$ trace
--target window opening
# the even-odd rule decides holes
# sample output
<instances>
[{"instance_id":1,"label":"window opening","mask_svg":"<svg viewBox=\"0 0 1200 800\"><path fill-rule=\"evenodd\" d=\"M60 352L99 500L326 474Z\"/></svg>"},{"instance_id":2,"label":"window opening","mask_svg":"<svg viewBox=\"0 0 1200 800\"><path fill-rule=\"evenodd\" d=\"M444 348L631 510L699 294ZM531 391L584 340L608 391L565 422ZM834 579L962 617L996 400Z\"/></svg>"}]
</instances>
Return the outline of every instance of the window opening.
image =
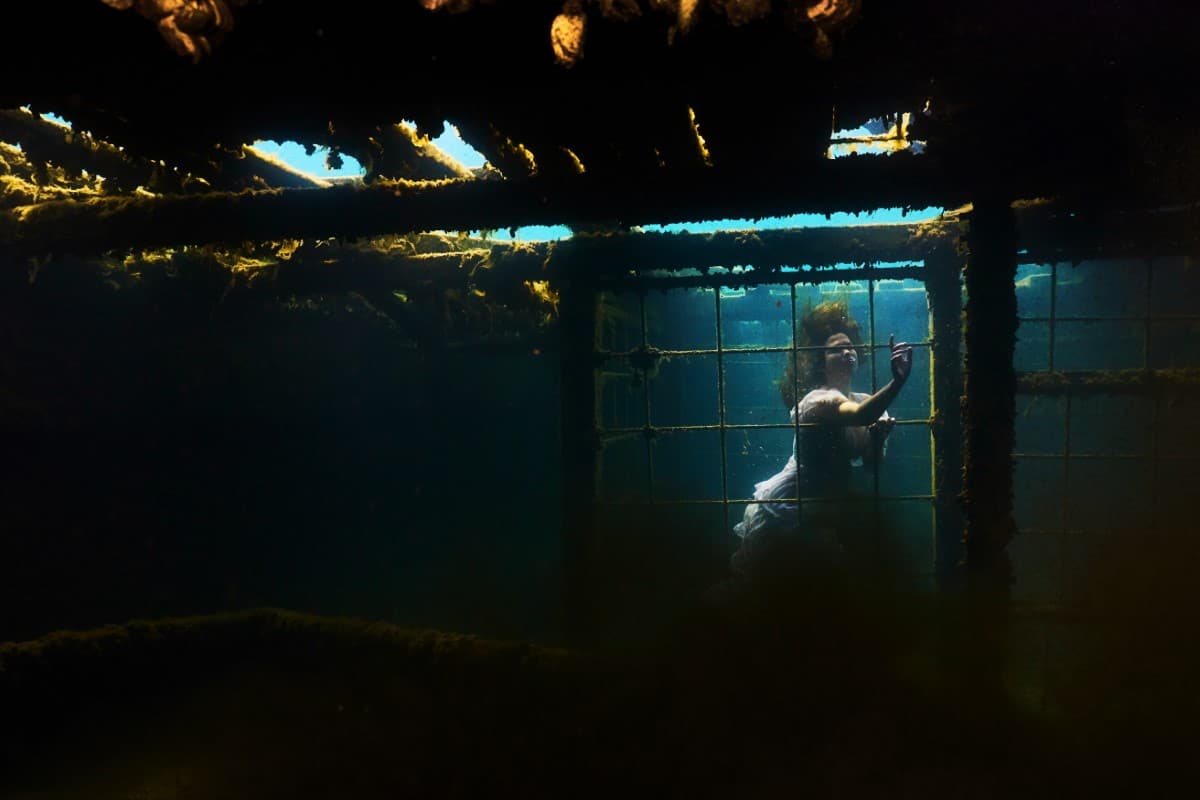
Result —
<instances>
[{"instance_id":1,"label":"window opening","mask_svg":"<svg viewBox=\"0 0 1200 800\"><path fill-rule=\"evenodd\" d=\"M932 575L934 569L933 460L929 308L925 297L923 265L910 263L878 270L872 265L817 270L724 272L719 274L632 276L625 286L609 286L601 292L597 350L598 432L602 445L598 506L685 506L721 509L709 523L721 528L710 532L713 552L725 565L734 545L733 524L752 500L753 485L779 470L790 454L793 436L807 423L789 420L776 386L788 357L797 365L802 352L825 350L796 342L794 332L807 302L815 305L830 294L845 296L865 335L860 347L865 357L855 387L857 391L874 391L890 377L889 359L875 356L888 348L887 333L914 346L914 368L909 384L892 406L897 421L885 465L875 464L856 480L854 496L872 503L907 503L908 519L899 532L919 574ZM799 496L800 511L821 499Z\"/></svg>"},{"instance_id":2,"label":"window opening","mask_svg":"<svg viewBox=\"0 0 1200 800\"><path fill-rule=\"evenodd\" d=\"M1077 264L1019 265L1016 285L1019 323L1016 363L1018 378L1015 513L1019 532L1011 549L1016 569L1015 601L1028 605L1074 605L1074 580L1082 575L1095 548L1128 539L1131 547L1146 546L1140 537L1167 532L1187 514L1172 487L1178 478L1199 466L1200 427L1180 423L1200 410L1196 389L1177 377L1200 364L1185 342L1200 333L1200 316L1188 312L1200 297L1200 278L1184 257L1156 260L1093 260ZM1162 427L1169 427L1176 451L1164 454Z\"/></svg>"},{"instance_id":3,"label":"window opening","mask_svg":"<svg viewBox=\"0 0 1200 800\"><path fill-rule=\"evenodd\" d=\"M927 142L910 138L910 127L913 116L911 112L901 112L869 120L858 128L833 131L826 152L826 158L831 159L854 155L887 155L904 150L918 155L924 151Z\"/></svg>"}]
</instances>

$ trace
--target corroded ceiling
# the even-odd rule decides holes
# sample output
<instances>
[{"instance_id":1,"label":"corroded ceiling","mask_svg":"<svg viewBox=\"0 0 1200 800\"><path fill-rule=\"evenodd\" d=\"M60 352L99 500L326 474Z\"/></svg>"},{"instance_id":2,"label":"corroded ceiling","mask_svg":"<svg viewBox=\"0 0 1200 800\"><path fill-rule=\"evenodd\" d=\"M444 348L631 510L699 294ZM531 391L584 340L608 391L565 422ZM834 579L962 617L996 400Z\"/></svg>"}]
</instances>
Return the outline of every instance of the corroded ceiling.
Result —
<instances>
[{"instance_id":1,"label":"corroded ceiling","mask_svg":"<svg viewBox=\"0 0 1200 800\"><path fill-rule=\"evenodd\" d=\"M412 152L422 144L393 127L401 119L415 122L420 134L437 135L448 120L512 183L527 182L543 197L589 194L562 221L610 220L628 196L638 222L726 213L725 191L752 216L795 206L833 211L871 207L873 190L893 203L910 186L915 202L957 201L980 195L1071 195L1119 204L1136 194L1142 203L1191 200L1197 116L1191 43L1199 14L1182 3L1103 0L983 2L848 0L405 0L383 3L299 4L282 0L79 0L26 4L31 20L0 49L0 107L53 111L131 156L217 173L229 162L212 155L257 139L294 139L353 155L369 167L371 179L424 177ZM854 170L850 190L824 162L831 131L900 112L912 112L911 134L927 144L923 155L898 154ZM220 176L200 174L212 186Z\"/></svg>"}]
</instances>

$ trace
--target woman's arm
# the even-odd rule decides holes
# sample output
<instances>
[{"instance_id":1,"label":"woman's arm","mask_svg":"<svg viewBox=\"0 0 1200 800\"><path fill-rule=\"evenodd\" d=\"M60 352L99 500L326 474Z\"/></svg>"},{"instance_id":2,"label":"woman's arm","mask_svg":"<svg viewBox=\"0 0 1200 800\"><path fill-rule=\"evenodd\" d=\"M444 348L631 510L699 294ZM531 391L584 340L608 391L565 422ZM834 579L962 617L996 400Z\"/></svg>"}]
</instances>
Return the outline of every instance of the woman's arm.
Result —
<instances>
[{"instance_id":1,"label":"woman's arm","mask_svg":"<svg viewBox=\"0 0 1200 800\"><path fill-rule=\"evenodd\" d=\"M895 344L894 335L889 337L889 346L891 353L891 365L892 379L886 385L862 401L847 400L839 405L837 412L837 422L847 425L866 426L876 421L887 409L907 380L911 371L912 355L912 348L905 343Z\"/></svg>"},{"instance_id":2,"label":"woman's arm","mask_svg":"<svg viewBox=\"0 0 1200 800\"><path fill-rule=\"evenodd\" d=\"M869 461L881 461L886 454L887 448L887 440L895 425L895 419L885 412L879 419L866 428L869 443L865 457Z\"/></svg>"},{"instance_id":3,"label":"woman's arm","mask_svg":"<svg viewBox=\"0 0 1200 800\"><path fill-rule=\"evenodd\" d=\"M886 453L886 445L887 439L895 424L895 419L885 411L877 421L865 427L859 426L846 426L845 429L852 452L866 464L881 460Z\"/></svg>"}]
</instances>

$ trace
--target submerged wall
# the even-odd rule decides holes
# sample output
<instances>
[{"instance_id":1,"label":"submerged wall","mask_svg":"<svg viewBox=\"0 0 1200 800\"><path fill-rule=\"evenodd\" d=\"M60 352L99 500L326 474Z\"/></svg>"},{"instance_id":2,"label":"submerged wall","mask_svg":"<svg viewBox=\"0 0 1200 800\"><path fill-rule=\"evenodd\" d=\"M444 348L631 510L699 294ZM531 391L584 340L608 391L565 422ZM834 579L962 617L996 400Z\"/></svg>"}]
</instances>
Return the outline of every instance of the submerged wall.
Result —
<instances>
[{"instance_id":1,"label":"submerged wall","mask_svg":"<svg viewBox=\"0 0 1200 800\"><path fill-rule=\"evenodd\" d=\"M51 262L32 281L9 271L3 299L3 428L8 447L6 479L0 486L0 640L30 637L61 627L89 626L134 618L269 605L514 636L543 636L557 627L559 514L558 497L558 373L555 354L517 344L425 354L358 295L240 304L221 302L220 278L147 273L138 282L69 263Z\"/></svg>"}]
</instances>

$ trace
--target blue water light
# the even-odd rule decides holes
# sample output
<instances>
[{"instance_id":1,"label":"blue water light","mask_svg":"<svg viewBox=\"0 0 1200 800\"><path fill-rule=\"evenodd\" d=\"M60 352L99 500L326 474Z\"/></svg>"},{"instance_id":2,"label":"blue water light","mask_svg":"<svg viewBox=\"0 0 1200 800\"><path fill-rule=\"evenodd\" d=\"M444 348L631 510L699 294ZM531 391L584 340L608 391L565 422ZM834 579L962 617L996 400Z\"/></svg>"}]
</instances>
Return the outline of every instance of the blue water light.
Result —
<instances>
[{"instance_id":1,"label":"blue water light","mask_svg":"<svg viewBox=\"0 0 1200 800\"><path fill-rule=\"evenodd\" d=\"M260 152L278 159L296 169L318 178L340 176L362 176L366 171L357 160L347 154L341 154L342 166L337 169L330 169L325 161L329 148L317 147L310 156L303 145L293 141L256 140L252 146Z\"/></svg>"}]
</instances>

